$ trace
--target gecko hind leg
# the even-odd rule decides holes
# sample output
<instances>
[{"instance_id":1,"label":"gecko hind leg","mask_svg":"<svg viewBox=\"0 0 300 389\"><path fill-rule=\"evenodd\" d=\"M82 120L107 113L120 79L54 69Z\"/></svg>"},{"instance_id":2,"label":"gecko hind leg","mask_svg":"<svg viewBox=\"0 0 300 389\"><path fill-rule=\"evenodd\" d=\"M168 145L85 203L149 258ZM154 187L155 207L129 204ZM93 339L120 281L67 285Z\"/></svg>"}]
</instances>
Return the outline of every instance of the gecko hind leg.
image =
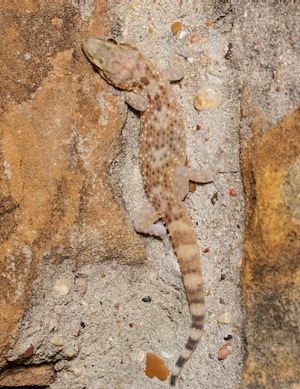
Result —
<instances>
[{"instance_id":1,"label":"gecko hind leg","mask_svg":"<svg viewBox=\"0 0 300 389\"><path fill-rule=\"evenodd\" d=\"M224 195L224 190L217 177L218 172L219 173L223 173L236 172L239 170L235 167L231 167L233 166L222 168L220 168L220 163L221 157L223 154L223 150L219 148L216 153L214 158L211 163L206 153L206 149L204 149L205 151L204 155L205 155L208 162L208 166L209 166L211 170L215 172L215 176L213 180L213 183L217 190L223 195Z\"/></svg>"},{"instance_id":2,"label":"gecko hind leg","mask_svg":"<svg viewBox=\"0 0 300 389\"><path fill-rule=\"evenodd\" d=\"M163 240L166 235L166 228L162 225L156 223L160 218L157 213L153 206L149 203L142 208L137 216L134 221L134 227L137 232L145 234L153 235L159 237Z\"/></svg>"},{"instance_id":3,"label":"gecko hind leg","mask_svg":"<svg viewBox=\"0 0 300 389\"><path fill-rule=\"evenodd\" d=\"M184 200L189 191L189 181L193 181L199 183L209 183L214 181L217 173L214 169L196 169L189 167L185 166L181 166L176 168L173 175L173 190L174 192L180 200Z\"/></svg>"}]
</instances>

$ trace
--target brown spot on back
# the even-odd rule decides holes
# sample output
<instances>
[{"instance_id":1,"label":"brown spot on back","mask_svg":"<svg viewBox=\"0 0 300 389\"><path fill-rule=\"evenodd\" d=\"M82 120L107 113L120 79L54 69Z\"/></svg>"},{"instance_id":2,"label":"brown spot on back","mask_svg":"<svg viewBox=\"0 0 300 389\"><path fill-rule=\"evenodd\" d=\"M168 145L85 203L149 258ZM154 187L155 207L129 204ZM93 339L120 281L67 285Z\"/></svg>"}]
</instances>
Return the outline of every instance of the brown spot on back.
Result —
<instances>
[{"instance_id":1,"label":"brown spot on back","mask_svg":"<svg viewBox=\"0 0 300 389\"><path fill-rule=\"evenodd\" d=\"M145 85L149 85L150 83L149 79L147 78L149 77L145 77L145 76L141 78L141 82Z\"/></svg>"}]
</instances>

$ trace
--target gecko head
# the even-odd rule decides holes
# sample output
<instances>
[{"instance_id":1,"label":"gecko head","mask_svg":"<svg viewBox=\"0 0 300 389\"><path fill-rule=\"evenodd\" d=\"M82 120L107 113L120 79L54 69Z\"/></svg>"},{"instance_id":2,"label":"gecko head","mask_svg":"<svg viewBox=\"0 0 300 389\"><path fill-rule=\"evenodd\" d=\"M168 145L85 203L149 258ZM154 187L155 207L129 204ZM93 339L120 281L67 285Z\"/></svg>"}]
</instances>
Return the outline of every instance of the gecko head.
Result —
<instances>
[{"instance_id":1,"label":"gecko head","mask_svg":"<svg viewBox=\"0 0 300 389\"><path fill-rule=\"evenodd\" d=\"M85 54L90 61L96 68L104 79L111 84L119 88L129 90L134 78L134 74L138 53L138 51L135 47L128 43L119 43L113 39L101 37L102 36L89 36L82 43L82 47Z\"/></svg>"}]
</instances>

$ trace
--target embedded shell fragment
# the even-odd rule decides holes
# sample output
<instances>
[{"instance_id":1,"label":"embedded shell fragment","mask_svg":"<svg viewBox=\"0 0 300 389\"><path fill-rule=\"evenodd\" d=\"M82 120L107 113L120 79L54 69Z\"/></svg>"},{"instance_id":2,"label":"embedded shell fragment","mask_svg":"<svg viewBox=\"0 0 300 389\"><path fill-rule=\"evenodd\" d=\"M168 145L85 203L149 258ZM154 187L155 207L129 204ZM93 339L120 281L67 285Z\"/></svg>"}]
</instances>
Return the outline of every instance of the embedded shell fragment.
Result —
<instances>
[{"instance_id":1,"label":"embedded shell fragment","mask_svg":"<svg viewBox=\"0 0 300 389\"><path fill-rule=\"evenodd\" d=\"M217 92L210 88L206 88L208 89L203 89L196 94L193 101L194 107L198 110L208 110L214 108L219 105L220 100Z\"/></svg>"}]
</instances>

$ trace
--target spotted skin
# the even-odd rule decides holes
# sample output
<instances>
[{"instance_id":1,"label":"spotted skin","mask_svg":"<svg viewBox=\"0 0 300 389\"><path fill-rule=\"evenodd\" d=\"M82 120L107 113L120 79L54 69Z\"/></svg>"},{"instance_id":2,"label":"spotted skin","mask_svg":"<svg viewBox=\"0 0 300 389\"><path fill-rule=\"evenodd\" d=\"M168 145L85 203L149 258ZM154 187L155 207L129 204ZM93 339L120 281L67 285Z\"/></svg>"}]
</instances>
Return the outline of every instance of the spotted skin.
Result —
<instances>
[{"instance_id":1,"label":"spotted skin","mask_svg":"<svg viewBox=\"0 0 300 389\"><path fill-rule=\"evenodd\" d=\"M200 256L193 225L183 201L188 192L189 180L203 183L212 182L217 172L212 170L197 170L185 166L186 158L186 148L184 126L179 107L168 80L175 80L181 78L180 72L168 68L168 79L135 47L129 43L118 43L113 40L94 36L86 38L82 45L86 55L107 82L124 92L125 101L135 109L141 111L141 120L142 130L141 135L140 158L141 169L144 185L149 201L141 211L134 223L135 228L138 232L154 235L164 239L168 230L177 256L190 307L192 323L187 342L171 373L170 386L175 387L177 379L182 368L196 347L202 334L205 314L204 287L200 263ZM161 219L166 227L154 223Z\"/></svg>"}]
</instances>

